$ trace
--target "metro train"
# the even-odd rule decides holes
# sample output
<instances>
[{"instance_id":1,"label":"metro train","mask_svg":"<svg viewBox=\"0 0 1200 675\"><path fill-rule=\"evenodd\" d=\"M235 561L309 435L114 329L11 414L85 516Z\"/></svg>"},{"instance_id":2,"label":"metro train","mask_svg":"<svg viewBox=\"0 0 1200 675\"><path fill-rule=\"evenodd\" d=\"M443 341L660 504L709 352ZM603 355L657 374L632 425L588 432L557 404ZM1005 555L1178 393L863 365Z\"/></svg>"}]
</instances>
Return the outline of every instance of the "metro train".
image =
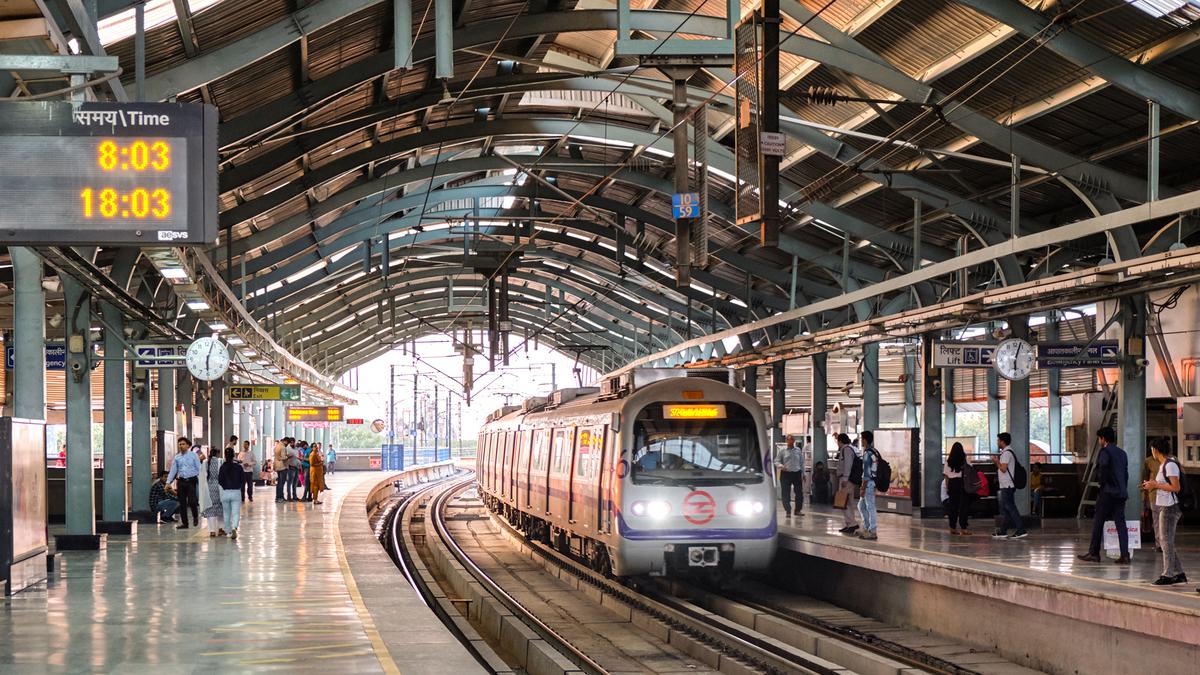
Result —
<instances>
[{"instance_id":1,"label":"metro train","mask_svg":"<svg viewBox=\"0 0 1200 675\"><path fill-rule=\"evenodd\" d=\"M603 381L600 387L564 389L495 411L480 430L477 475L481 496L487 507L533 539L539 539L605 573L617 576L658 575L722 579L739 572L767 569L776 550L777 528L774 485L764 412L756 399L733 386L731 371L723 369L634 369Z\"/></svg>"}]
</instances>

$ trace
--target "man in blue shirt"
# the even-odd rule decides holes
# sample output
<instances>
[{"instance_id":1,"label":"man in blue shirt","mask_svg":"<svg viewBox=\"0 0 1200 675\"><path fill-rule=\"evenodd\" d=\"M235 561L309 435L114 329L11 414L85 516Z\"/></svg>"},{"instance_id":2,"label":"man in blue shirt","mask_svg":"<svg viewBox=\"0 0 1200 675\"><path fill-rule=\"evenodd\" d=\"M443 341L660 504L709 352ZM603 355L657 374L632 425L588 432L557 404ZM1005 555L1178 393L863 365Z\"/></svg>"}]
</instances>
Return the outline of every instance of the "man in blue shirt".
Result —
<instances>
[{"instance_id":1,"label":"man in blue shirt","mask_svg":"<svg viewBox=\"0 0 1200 675\"><path fill-rule=\"evenodd\" d=\"M1102 543L1105 521L1112 520L1117 530L1120 552L1117 564L1130 564L1128 534L1124 512L1128 493L1128 460L1125 451L1115 444L1115 431L1110 427L1103 427L1097 433L1099 447L1096 467L1099 477L1099 494L1096 501L1092 535L1088 552L1077 557L1082 561L1101 562L1099 554Z\"/></svg>"},{"instance_id":2,"label":"man in blue shirt","mask_svg":"<svg viewBox=\"0 0 1200 675\"><path fill-rule=\"evenodd\" d=\"M193 525L199 526L198 479L201 469L200 459L197 453L193 451L190 440L185 437L180 437L177 442L178 453L174 459L167 479L168 483L175 481L181 515L181 523L176 529L188 529L187 513L191 511Z\"/></svg>"}]
</instances>

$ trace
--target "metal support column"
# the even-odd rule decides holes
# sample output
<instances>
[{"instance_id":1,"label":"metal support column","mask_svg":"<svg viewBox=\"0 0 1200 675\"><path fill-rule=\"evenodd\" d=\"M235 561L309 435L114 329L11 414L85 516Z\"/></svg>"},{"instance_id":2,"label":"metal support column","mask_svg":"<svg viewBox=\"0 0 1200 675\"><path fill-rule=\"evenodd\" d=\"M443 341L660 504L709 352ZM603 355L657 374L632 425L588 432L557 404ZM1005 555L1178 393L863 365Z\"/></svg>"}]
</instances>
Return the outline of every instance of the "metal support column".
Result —
<instances>
[{"instance_id":1,"label":"metal support column","mask_svg":"<svg viewBox=\"0 0 1200 675\"><path fill-rule=\"evenodd\" d=\"M209 411L208 444L213 451L218 452L223 448L224 441L223 432L225 427L224 416L225 412L224 399L224 381L219 378L209 383Z\"/></svg>"},{"instance_id":2,"label":"metal support column","mask_svg":"<svg viewBox=\"0 0 1200 675\"><path fill-rule=\"evenodd\" d=\"M772 389L771 406L772 442L776 444L783 442L782 427L782 420L786 404L786 361L781 360L771 363L771 385Z\"/></svg>"},{"instance_id":3,"label":"metal support column","mask_svg":"<svg viewBox=\"0 0 1200 675\"><path fill-rule=\"evenodd\" d=\"M176 396L179 404L182 408L182 421L185 427L177 431L179 436L188 438L196 443L194 428L195 400L195 393L193 387L193 379L186 369L179 369L176 373ZM167 456L169 456L172 449L168 449Z\"/></svg>"},{"instance_id":4,"label":"metal support column","mask_svg":"<svg viewBox=\"0 0 1200 675\"><path fill-rule=\"evenodd\" d=\"M999 392L1000 386L998 373L990 367L986 372L988 437L984 443L984 447L980 451L996 449L996 437L1001 432L1002 423Z\"/></svg>"},{"instance_id":5,"label":"metal support column","mask_svg":"<svg viewBox=\"0 0 1200 675\"><path fill-rule=\"evenodd\" d=\"M810 414L813 455L813 463L822 462L827 466L829 461L828 452L828 434L825 421L828 406L827 402L828 386L827 354L823 352L811 356L811 367L812 377Z\"/></svg>"},{"instance_id":6,"label":"metal support column","mask_svg":"<svg viewBox=\"0 0 1200 675\"><path fill-rule=\"evenodd\" d=\"M762 106L759 112L759 130L763 133L777 133L779 129L779 91L780 72L779 35L781 20L779 0L762 0L762 15L761 96ZM781 157L769 154L761 154L762 173L760 178L761 210L760 241L763 247L777 247L779 242L780 219L779 214L779 168Z\"/></svg>"},{"instance_id":7,"label":"metal support column","mask_svg":"<svg viewBox=\"0 0 1200 675\"><path fill-rule=\"evenodd\" d=\"M1049 437L1048 441L1050 454L1052 463L1058 461L1063 449L1062 398L1060 393L1061 383L1061 369L1053 368L1048 370L1047 375L1048 384L1047 391L1048 426ZM1056 342L1059 338L1059 316L1057 310L1052 310L1047 316L1045 336L1047 342Z\"/></svg>"},{"instance_id":8,"label":"metal support column","mask_svg":"<svg viewBox=\"0 0 1200 675\"><path fill-rule=\"evenodd\" d=\"M411 0L394 0L393 6L394 14L393 18L394 52L394 69L404 71L412 67L412 15Z\"/></svg>"},{"instance_id":9,"label":"metal support column","mask_svg":"<svg viewBox=\"0 0 1200 675\"><path fill-rule=\"evenodd\" d=\"M956 413L957 407L954 398L954 386L953 369L944 369L941 373L941 381L943 408L943 420L942 429L944 437L956 436Z\"/></svg>"},{"instance_id":10,"label":"metal support column","mask_svg":"<svg viewBox=\"0 0 1200 675\"><path fill-rule=\"evenodd\" d=\"M107 523L123 523L126 519L127 489L128 478L126 468L126 378L125 349L121 332L125 325L125 319L121 310L105 302L101 308L106 326L104 333L103 412L103 458L102 507L101 518L106 524L101 527L105 532L109 532Z\"/></svg>"},{"instance_id":11,"label":"metal support column","mask_svg":"<svg viewBox=\"0 0 1200 675\"><path fill-rule=\"evenodd\" d=\"M905 378L904 396L905 410L905 426L911 428L917 428L920 424L918 417L917 406L920 384L917 371L917 356L910 347L906 347L903 361Z\"/></svg>"},{"instance_id":12,"label":"metal support column","mask_svg":"<svg viewBox=\"0 0 1200 675\"><path fill-rule=\"evenodd\" d=\"M1030 432L1029 379L1013 380L1009 382L1007 405L1007 431L1012 435L1012 449L1018 461L1028 470L1030 466ZM1029 340L1028 317L1012 317L1008 322L1013 336ZM1028 483L1025 488L1017 490L1015 495L1017 507L1022 516L1030 515L1031 493Z\"/></svg>"},{"instance_id":13,"label":"metal support column","mask_svg":"<svg viewBox=\"0 0 1200 675\"><path fill-rule=\"evenodd\" d=\"M158 403L156 424L160 441L156 444L155 453L156 465L158 471L166 470L166 460L174 455L176 446L171 440L172 436L176 437L176 407L175 398L176 392L175 369L167 368L162 368L157 371L158 395Z\"/></svg>"},{"instance_id":14,"label":"metal support column","mask_svg":"<svg viewBox=\"0 0 1200 675\"><path fill-rule=\"evenodd\" d=\"M131 497L130 508L131 516L153 522L154 514L150 511L149 500L149 491L152 480L151 463L151 438L150 371L146 369L133 369L131 363L131 379L130 404L132 421L131 432Z\"/></svg>"},{"instance_id":15,"label":"metal support column","mask_svg":"<svg viewBox=\"0 0 1200 675\"><path fill-rule=\"evenodd\" d=\"M60 537L58 548L62 549L64 542L84 548L99 548L99 540L95 533L94 480L92 445L90 342L91 309L89 296L80 283L65 275L62 280L65 305L67 342L66 399L66 478L65 521L67 537Z\"/></svg>"},{"instance_id":16,"label":"metal support column","mask_svg":"<svg viewBox=\"0 0 1200 675\"><path fill-rule=\"evenodd\" d=\"M922 399L921 412L923 417L921 427L921 492L920 513L922 517L939 517L943 512L940 496L943 453L941 371L933 365L933 347L935 340L935 334L924 334L921 343L922 354L920 373L920 387Z\"/></svg>"},{"instance_id":17,"label":"metal support column","mask_svg":"<svg viewBox=\"0 0 1200 675\"><path fill-rule=\"evenodd\" d=\"M674 76L673 100L672 104L674 129L673 134L674 148L674 189L677 194L689 193L689 169L688 130L687 117L689 109L687 95L687 76L677 72ZM676 223L676 284L678 288L686 288L691 284L692 265L691 226L692 218L677 218Z\"/></svg>"},{"instance_id":18,"label":"metal support column","mask_svg":"<svg viewBox=\"0 0 1200 675\"><path fill-rule=\"evenodd\" d=\"M14 365L13 408L15 417L36 420L45 420L45 290L42 285L43 277L43 264L41 258L31 249L23 247L9 247L14 277Z\"/></svg>"},{"instance_id":19,"label":"metal support column","mask_svg":"<svg viewBox=\"0 0 1200 675\"><path fill-rule=\"evenodd\" d=\"M1118 442L1128 453L1128 497L1125 510L1127 520L1135 522L1140 518L1142 509L1141 491L1137 489L1141 476L1143 454L1146 447L1146 377L1145 366L1140 364L1146 357L1145 343L1147 299L1143 294L1122 298L1119 302L1119 322L1121 330L1124 363L1121 369L1118 394L1120 408L1119 421L1120 431Z\"/></svg>"},{"instance_id":20,"label":"metal support column","mask_svg":"<svg viewBox=\"0 0 1200 675\"><path fill-rule=\"evenodd\" d=\"M862 392L863 390L863 399L861 421L863 430L875 430L879 428L880 403L879 376L879 343L868 343L863 346Z\"/></svg>"},{"instance_id":21,"label":"metal support column","mask_svg":"<svg viewBox=\"0 0 1200 675\"><path fill-rule=\"evenodd\" d=\"M251 427L250 422L251 412L250 408L251 402L241 401L236 404L238 421L237 425L239 441L237 449L240 452L243 442L250 440L250 431Z\"/></svg>"},{"instance_id":22,"label":"metal support column","mask_svg":"<svg viewBox=\"0 0 1200 675\"><path fill-rule=\"evenodd\" d=\"M758 371L758 366L750 366L742 369L743 381L743 388L744 392L753 397L757 397Z\"/></svg>"},{"instance_id":23,"label":"metal support column","mask_svg":"<svg viewBox=\"0 0 1200 675\"><path fill-rule=\"evenodd\" d=\"M448 80L454 77L453 42L453 0L434 0L435 8L435 72L437 79Z\"/></svg>"},{"instance_id":24,"label":"metal support column","mask_svg":"<svg viewBox=\"0 0 1200 675\"><path fill-rule=\"evenodd\" d=\"M272 402L272 415L274 419L273 428L275 432L275 437L280 438L290 436L287 432L285 421L285 411L282 401Z\"/></svg>"}]
</instances>

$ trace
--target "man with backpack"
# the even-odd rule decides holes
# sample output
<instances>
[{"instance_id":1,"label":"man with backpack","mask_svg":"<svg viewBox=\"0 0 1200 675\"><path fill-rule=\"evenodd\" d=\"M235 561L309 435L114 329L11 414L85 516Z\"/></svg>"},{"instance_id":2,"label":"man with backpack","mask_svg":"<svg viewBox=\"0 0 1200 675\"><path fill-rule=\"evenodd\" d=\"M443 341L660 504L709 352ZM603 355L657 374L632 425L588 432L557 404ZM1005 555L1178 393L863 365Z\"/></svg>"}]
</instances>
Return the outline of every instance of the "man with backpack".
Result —
<instances>
[{"instance_id":1,"label":"man with backpack","mask_svg":"<svg viewBox=\"0 0 1200 675\"><path fill-rule=\"evenodd\" d=\"M1091 542L1087 553L1076 557L1080 560L1099 563L1105 521L1113 520L1117 531L1121 557L1115 563L1130 565L1128 534L1125 517L1125 506L1128 494L1128 459L1125 451L1115 444L1115 431L1110 427L1102 427L1097 433L1099 447L1096 467L1099 477L1099 494L1096 501Z\"/></svg>"},{"instance_id":2,"label":"man with backpack","mask_svg":"<svg viewBox=\"0 0 1200 675\"><path fill-rule=\"evenodd\" d=\"M839 449L837 474L839 479L839 492L845 492L847 496L843 514L845 526L838 531L843 534L854 535L859 528L856 517L857 507L856 486L861 484L862 478L862 462L850 441L849 435L840 432L837 436Z\"/></svg>"},{"instance_id":3,"label":"man with backpack","mask_svg":"<svg viewBox=\"0 0 1200 675\"><path fill-rule=\"evenodd\" d=\"M1016 490L1024 487L1027 477L1024 467L1020 463L1011 447L1012 438L1008 432L1001 432L997 437L997 444L999 451L994 460L997 468L999 491L999 520L998 527L992 537L996 539L1021 539L1028 536L1015 503ZM1016 529L1010 537L1008 530L1010 526Z\"/></svg>"},{"instance_id":4,"label":"man with backpack","mask_svg":"<svg viewBox=\"0 0 1200 675\"><path fill-rule=\"evenodd\" d=\"M1194 508L1194 499L1186 485L1186 476L1177 460L1171 453L1170 443L1163 438L1150 442L1152 453L1159 466L1154 478L1143 482L1142 488L1155 494L1154 512L1156 517L1155 536L1163 556L1163 570L1155 585L1172 585L1186 582L1187 578L1178 555L1175 539L1176 529L1184 508Z\"/></svg>"},{"instance_id":5,"label":"man with backpack","mask_svg":"<svg viewBox=\"0 0 1200 675\"><path fill-rule=\"evenodd\" d=\"M858 507L863 523L863 530L857 534L862 540L877 540L877 513L875 501L876 483L876 473L880 463L881 457L873 445L873 431L865 430L859 435L859 444L862 449L862 473L861 478L862 492Z\"/></svg>"}]
</instances>

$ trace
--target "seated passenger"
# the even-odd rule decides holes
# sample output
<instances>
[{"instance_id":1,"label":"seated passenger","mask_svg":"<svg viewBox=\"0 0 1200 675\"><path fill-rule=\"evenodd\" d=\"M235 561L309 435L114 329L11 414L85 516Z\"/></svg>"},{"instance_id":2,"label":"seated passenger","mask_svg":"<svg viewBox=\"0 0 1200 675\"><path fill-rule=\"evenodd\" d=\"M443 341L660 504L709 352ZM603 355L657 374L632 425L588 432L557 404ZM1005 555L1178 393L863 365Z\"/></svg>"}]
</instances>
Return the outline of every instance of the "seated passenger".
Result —
<instances>
[{"instance_id":1,"label":"seated passenger","mask_svg":"<svg viewBox=\"0 0 1200 675\"><path fill-rule=\"evenodd\" d=\"M162 522L174 522L174 517L179 507L174 491L166 481L168 475L167 471L160 471L156 480L151 485L149 496L149 502L150 510L157 516L161 516Z\"/></svg>"}]
</instances>

